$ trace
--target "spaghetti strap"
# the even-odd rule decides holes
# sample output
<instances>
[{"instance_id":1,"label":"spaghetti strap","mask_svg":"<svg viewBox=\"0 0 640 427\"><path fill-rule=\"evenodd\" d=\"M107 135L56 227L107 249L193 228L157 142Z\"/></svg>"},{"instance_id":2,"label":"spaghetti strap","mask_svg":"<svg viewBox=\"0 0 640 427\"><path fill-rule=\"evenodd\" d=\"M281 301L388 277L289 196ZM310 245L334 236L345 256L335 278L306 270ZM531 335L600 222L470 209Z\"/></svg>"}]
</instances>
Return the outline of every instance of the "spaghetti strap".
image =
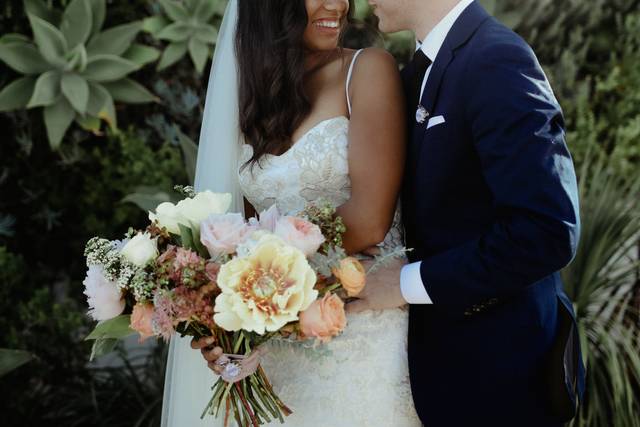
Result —
<instances>
[{"instance_id":1,"label":"spaghetti strap","mask_svg":"<svg viewBox=\"0 0 640 427\"><path fill-rule=\"evenodd\" d=\"M349 116L351 116L351 105L349 93L349 87L355 62L358 56L363 50L364 49L359 49L353 56L348 72L346 80L346 96L348 108Z\"/></svg>"}]
</instances>

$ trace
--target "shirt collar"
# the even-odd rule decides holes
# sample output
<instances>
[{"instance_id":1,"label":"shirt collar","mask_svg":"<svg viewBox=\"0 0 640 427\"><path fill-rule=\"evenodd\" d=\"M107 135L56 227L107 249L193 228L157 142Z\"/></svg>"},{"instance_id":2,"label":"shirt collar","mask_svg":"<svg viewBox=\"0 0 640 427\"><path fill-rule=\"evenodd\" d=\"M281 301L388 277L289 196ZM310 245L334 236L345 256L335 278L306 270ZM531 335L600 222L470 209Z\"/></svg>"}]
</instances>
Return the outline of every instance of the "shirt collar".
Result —
<instances>
[{"instance_id":1,"label":"shirt collar","mask_svg":"<svg viewBox=\"0 0 640 427\"><path fill-rule=\"evenodd\" d=\"M433 63L446 37L458 18L462 13L474 0L460 0L456 6L433 28L422 42L417 41L416 46L416 51L421 50Z\"/></svg>"}]
</instances>

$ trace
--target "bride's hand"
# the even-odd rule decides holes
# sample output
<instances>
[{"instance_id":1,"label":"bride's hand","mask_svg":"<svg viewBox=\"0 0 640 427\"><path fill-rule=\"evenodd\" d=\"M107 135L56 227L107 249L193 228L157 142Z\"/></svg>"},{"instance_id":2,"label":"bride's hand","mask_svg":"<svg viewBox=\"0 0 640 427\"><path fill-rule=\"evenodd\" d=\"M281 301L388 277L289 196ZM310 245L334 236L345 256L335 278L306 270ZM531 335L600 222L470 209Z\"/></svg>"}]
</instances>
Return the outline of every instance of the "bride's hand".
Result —
<instances>
[{"instance_id":1,"label":"bride's hand","mask_svg":"<svg viewBox=\"0 0 640 427\"><path fill-rule=\"evenodd\" d=\"M195 350L200 350L204 358L207 362L209 368L217 374L221 374L221 366L215 363L223 354L223 349L218 346L213 346L215 343L215 338L211 337L204 337L197 340L194 338L191 342L191 347Z\"/></svg>"},{"instance_id":2,"label":"bride's hand","mask_svg":"<svg viewBox=\"0 0 640 427\"><path fill-rule=\"evenodd\" d=\"M400 273L402 268L407 262L403 260L394 260L383 268L379 269L375 272L367 275L366 285L355 301L349 302L346 306L346 312L353 313L369 310L376 310L389 309L401 307L407 304L402 295L400 287ZM361 263L367 272L375 262L372 260L366 260Z\"/></svg>"}]
</instances>

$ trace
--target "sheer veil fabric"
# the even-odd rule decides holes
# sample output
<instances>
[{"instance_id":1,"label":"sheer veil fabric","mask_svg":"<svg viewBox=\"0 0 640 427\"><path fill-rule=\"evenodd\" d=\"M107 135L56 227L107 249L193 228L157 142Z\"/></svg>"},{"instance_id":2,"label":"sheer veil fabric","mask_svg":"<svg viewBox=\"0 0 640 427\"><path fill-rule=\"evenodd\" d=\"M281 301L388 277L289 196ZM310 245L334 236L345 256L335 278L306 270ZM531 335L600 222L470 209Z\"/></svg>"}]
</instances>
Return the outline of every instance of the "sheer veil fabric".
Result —
<instances>
[{"instance_id":1,"label":"sheer veil fabric","mask_svg":"<svg viewBox=\"0 0 640 427\"><path fill-rule=\"evenodd\" d=\"M235 40L237 17L237 0L229 0L221 27L208 82L203 121L200 134L195 181L195 191L209 191L231 193L233 197L232 211L243 213L243 199L237 175L240 142L238 99L237 64L235 52ZM208 416L201 420L200 416L211 396L211 389L216 379L213 373L208 368L199 351L191 350L189 337L181 338L175 335L171 340L166 371L161 427L192 427L217 425L217 421Z\"/></svg>"}]
</instances>

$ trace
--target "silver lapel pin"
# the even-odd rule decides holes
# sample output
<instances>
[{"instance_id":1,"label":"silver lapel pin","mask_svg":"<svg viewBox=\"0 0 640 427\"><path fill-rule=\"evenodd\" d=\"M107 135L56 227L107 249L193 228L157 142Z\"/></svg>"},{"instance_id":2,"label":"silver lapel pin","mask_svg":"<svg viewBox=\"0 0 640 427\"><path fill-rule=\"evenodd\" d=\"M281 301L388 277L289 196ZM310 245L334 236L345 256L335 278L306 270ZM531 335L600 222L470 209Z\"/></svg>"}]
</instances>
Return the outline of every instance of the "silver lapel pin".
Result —
<instances>
[{"instance_id":1,"label":"silver lapel pin","mask_svg":"<svg viewBox=\"0 0 640 427\"><path fill-rule=\"evenodd\" d=\"M419 124L423 124L429 116L429 112L421 105L419 104L416 111L415 116L416 122Z\"/></svg>"}]
</instances>

